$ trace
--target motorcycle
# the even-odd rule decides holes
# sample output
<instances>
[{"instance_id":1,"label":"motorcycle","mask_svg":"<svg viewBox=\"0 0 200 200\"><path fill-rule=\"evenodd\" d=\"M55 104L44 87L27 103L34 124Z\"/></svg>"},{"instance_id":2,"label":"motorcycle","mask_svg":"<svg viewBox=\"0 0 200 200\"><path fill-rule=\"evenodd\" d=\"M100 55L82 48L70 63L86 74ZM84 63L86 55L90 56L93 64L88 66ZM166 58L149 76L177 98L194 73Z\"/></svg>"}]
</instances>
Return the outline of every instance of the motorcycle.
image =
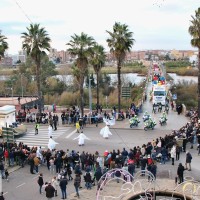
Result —
<instances>
[{"instance_id":1,"label":"motorcycle","mask_svg":"<svg viewBox=\"0 0 200 200\"><path fill-rule=\"evenodd\" d=\"M144 125L144 130L147 131L148 129L152 129L153 130L156 125L156 122L154 121L150 121L152 122L146 122Z\"/></svg>"},{"instance_id":2,"label":"motorcycle","mask_svg":"<svg viewBox=\"0 0 200 200\"><path fill-rule=\"evenodd\" d=\"M131 119L129 120L130 124L130 128L133 128L135 125L137 127L140 122L141 121L137 118L133 119Z\"/></svg>"},{"instance_id":3,"label":"motorcycle","mask_svg":"<svg viewBox=\"0 0 200 200\"><path fill-rule=\"evenodd\" d=\"M159 122L161 126L167 123L167 118L165 117L160 117Z\"/></svg>"},{"instance_id":4,"label":"motorcycle","mask_svg":"<svg viewBox=\"0 0 200 200\"><path fill-rule=\"evenodd\" d=\"M149 121L150 115L148 114L144 114L143 117L143 122L147 121L148 119Z\"/></svg>"}]
</instances>

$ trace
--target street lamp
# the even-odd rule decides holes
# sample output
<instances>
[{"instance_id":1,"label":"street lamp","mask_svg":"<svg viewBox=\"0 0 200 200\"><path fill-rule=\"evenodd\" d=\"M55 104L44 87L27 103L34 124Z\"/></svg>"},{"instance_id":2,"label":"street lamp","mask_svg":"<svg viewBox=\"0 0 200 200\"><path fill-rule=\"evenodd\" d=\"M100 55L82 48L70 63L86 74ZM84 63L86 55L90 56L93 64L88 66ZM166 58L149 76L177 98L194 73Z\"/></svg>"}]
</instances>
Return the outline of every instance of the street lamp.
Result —
<instances>
[{"instance_id":1,"label":"street lamp","mask_svg":"<svg viewBox=\"0 0 200 200\"><path fill-rule=\"evenodd\" d=\"M23 99L23 86L22 77L23 73L19 74L21 75L21 96Z\"/></svg>"},{"instance_id":2,"label":"street lamp","mask_svg":"<svg viewBox=\"0 0 200 200\"><path fill-rule=\"evenodd\" d=\"M91 86L91 79L89 75L89 109L91 114L92 112L92 99Z\"/></svg>"}]
</instances>

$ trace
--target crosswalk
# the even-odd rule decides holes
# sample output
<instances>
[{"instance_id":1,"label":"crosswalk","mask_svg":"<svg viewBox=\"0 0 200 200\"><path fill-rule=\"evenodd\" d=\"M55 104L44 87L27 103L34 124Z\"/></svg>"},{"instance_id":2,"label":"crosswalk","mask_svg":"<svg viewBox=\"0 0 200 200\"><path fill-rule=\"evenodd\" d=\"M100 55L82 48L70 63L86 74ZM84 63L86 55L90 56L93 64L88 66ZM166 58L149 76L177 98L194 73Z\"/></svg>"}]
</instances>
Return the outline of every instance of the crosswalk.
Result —
<instances>
[{"instance_id":1,"label":"crosswalk","mask_svg":"<svg viewBox=\"0 0 200 200\"><path fill-rule=\"evenodd\" d=\"M39 128L39 132L36 136L35 133L35 129L31 129L33 130L27 132L26 135L25 135L21 137L16 139L16 143L23 142L23 144L28 146L31 147L37 147L46 148L48 145L49 138L48 133L48 127L46 126L42 126ZM69 127L58 127L58 129L57 130L52 132L52 137L55 142L57 138L65 133L69 130Z\"/></svg>"}]
</instances>

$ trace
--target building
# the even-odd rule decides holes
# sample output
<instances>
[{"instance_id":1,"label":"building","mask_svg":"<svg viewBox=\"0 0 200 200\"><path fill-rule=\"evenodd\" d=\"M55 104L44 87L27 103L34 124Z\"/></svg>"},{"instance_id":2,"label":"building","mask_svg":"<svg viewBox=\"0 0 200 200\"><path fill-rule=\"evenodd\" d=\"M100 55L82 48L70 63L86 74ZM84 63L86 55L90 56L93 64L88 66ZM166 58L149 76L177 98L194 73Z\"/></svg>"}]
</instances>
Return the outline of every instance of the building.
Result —
<instances>
[{"instance_id":1,"label":"building","mask_svg":"<svg viewBox=\"0 0 200 200\"><path fill-rule=\"evenodd\" d=\"M4 58L0 60L0 65L2 65L4 67L12 67L13 63L13 61L12 57L8 56L5 56Z\"/></svg>"}]
</instances>

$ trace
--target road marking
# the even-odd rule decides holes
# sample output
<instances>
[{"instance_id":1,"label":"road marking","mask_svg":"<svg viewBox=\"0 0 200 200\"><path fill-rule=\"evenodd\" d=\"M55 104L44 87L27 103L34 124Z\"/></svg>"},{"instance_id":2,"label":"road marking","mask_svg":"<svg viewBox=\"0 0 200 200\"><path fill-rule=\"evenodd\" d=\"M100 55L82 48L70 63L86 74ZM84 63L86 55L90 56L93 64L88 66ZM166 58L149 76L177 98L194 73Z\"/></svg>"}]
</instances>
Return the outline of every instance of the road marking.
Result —
<instances>
[{"instance_id":1,"label":"road marking","mask_svg":"<svg viewBox=\"0 0 200 200\"><path fill-rule=\"evenodd\" d=\"M70 133L70 134L66 136L66 138L70 138L74 133L76 133L77 130L75 128L75 130Z\"/></svg>"},{"instance_id":2,"label":"road marking","mask_svg":"<svg viewBox=\"0 0 200 200\"><path fill-rule=\"evenodd\" d=\"M36 176L32 179L34 179L38 178L38 176Z\"/></svg>"},{"instance_id":3,"label":"road marking","mask_svg":"<svg viewBox=\"0 0 200 200\"><path fill-rule=\"evenodd\" d=\"M22 184L17 186L16 188L18 188L24 185L26 183L22 183Z\"/></svg>"},{"instance_id":4,"label":"road marking","mask_svg":"<svg viewBox=\"0 0 200 200\"><path fill-rule=\"evenodd\" d=\"M2 194L5 195L9 192L5 192L5 193Z\"/></svg>"}]
</instances>

